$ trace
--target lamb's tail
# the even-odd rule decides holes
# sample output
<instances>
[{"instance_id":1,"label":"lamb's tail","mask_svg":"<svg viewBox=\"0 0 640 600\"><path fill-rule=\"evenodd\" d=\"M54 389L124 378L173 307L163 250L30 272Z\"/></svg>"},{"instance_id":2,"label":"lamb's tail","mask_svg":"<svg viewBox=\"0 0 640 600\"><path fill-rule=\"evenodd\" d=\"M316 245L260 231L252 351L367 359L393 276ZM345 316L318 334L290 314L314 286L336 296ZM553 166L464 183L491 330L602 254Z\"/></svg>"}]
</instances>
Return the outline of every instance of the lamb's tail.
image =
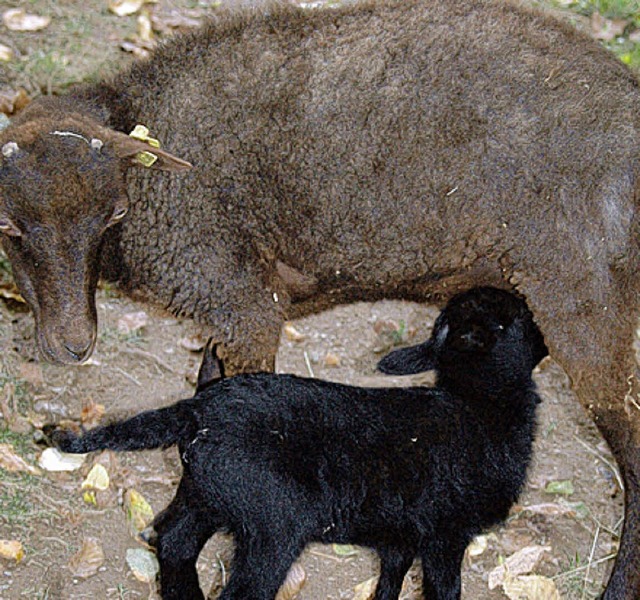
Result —
<instances>
[{"instance_id":1,"label":"lamb's tail","mask_svg":"<svg viewBox=\"0 0 640 600\"><path fill-rule=\"evenodd\" d=\"M170 446L176 444L183 439L196 436L197 426L193 420L189 410L185 410L184 401L178 403L164 408L143 412L129 419L90 430L80 436L68 430L59 429L53 432L51 436L52 442L64 452L73 453L82 453L106 449L124 451L151 449Z\"/></svg>"}]
</instances>

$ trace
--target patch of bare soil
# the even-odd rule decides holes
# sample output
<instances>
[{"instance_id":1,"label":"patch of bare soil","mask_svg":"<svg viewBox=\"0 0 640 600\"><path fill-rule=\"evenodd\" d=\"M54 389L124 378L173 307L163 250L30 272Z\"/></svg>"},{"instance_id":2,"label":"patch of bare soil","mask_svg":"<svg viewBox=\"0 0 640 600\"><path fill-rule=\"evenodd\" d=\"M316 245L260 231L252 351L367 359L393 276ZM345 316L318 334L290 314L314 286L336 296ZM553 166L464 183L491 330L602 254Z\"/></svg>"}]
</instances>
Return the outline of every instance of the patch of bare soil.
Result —
<instances>
[{"instance_id":1,"label":"patch of bare soil","mask_svg":"<svg viewBox=\"0 0 640 600\"><path fill-rule=\"evenodd\" d=\"M125 492L133 488L144 496L156 514L171 500L179 474L179 462L176 450L90 456L81 470L69 473L14 474L1 471L0 515L0 539L20 540L26 552L22 562L2 561L1 599L153 598L154 585L137 581L124 560L128 549L143 547L131 534L122 504ZM553 579L563 598L593 598L601 589L611 565L622 513L621 495L610 455L595 428L579 406L560 367L547 359L535 374L543 399L534 463L525 492L507 524L485 536L464 561L464 598L506 598L502 586L489 590L489 574L505 558L523 549L538 546L546 548L530 571ZM151 315L143 327L129 334L118 330L122 318L145 309L128 300L103 292L99 294L100 341L91 363L74 369L38 363L35 359L31 316L2 309L0 323L4 395L10 393L18 413L36 424L78 417L89 405L102 404L109 419L169 403L192 394L193 388L186 379L195 373L201 356L183 347L195 331L194 325L161 315ZM437 312L436 308L397 301L342 307L292 323L295 331L283 335L277 370L363 385L425 383L425 376L387 377L374 373L375 362L396 338L384 332L404 323L406 341L424 340ZM308 580L298 597L302 600L357 599L355 586L377 575L377 562L368 550L314 545L301 558ZM205 550L199 562L204 590L228 568L220 560L228 557L229 540L217 535ZM70 561L89 537L98 540L105 557L88 577L74 576ZM104 464L111 478L109 488L88 501L83 498L82 482L94 463ZM40 451L30 440L30 430L24 436L8 435L24 458L33 465ZM404 599L416 599L420 578L416 567L406 583ZM563 483L556 494L545 491L549 484Z\"/></svg>"},{"instance_id":2,"label":"patch of bare soil","mask_svg":"<svg viewBox=\"0 0 640 600\"><path fill-rule=\"evenodd\" d=\"M0 599L155 598L155 584L137 580L126 560L127 550L143 548L131 533L124 505L127 490L139 491L157 514L171 499L180 471L177 452L173 450L89 456L81 470L66 473L9 471L0 466ZM510 597L555 598L550 591L519 596L512 581L503 586L492 572L509 556L526 549L536 559L523 568L521 581L549 583L545 580L522 579L532 574L550 578L564 599L594 598L604 587L621 526L622 497L613 461L598 432L578 404L561 369L548 359L535 375L543 397L535 459L526 490L507 524L480 539L466 556L463 575L464 599L493 599ZM100 340L92 361L79 368L62 368L40 363L33 343L33 321L12 301L0 302L0 411L14 432L0 425L0 444L12 444L12 451L34 466L43 448L36 444L40 424L89 416L103 405L107 420L167 404L194 392L185 375L193 376L201 359L179 341L196 333L194 326L160 314L150 314L146 324L129 332L118 329L121 317L147 309L105 289L99 295ZM65 1L31 0L27 12L52 16L51 25L38 32L13 32L0 24L0 44L10 48L15 58L0 65L0 87L24 87L29 94L63 89L69 84L111 70L131 59L119 47L128 38L142 51L140 12L123 18L108 12L106 0ZM296 332L283 333L277 370L365 385L405 384L422 378L388 378L374 373L374 365L391 342L425 340L437 310L432 307L396 302L346 306L293 323ZM376 559L365 549L313 545L301 558L308 580L298 597L302 600L345 599L363 600L369 597L360 585L377 574ZM230 541L218 535L207 545L199 563L204 590L226 575ZM213 3L184 0L162 0L151 9L166 22L186 26L178 17L199 18ZM93 464L103 464L111 480L107 489L89 494L80 487ZM4 557L1 539L21 542L24 554L22 561ZM415 566L406 581L403 600L417 598L420 578ZM4 0L1 10L26 7L21 0ZM95 540L88 555L76 556L86 540Z\"/></svg>"}]
</instances>

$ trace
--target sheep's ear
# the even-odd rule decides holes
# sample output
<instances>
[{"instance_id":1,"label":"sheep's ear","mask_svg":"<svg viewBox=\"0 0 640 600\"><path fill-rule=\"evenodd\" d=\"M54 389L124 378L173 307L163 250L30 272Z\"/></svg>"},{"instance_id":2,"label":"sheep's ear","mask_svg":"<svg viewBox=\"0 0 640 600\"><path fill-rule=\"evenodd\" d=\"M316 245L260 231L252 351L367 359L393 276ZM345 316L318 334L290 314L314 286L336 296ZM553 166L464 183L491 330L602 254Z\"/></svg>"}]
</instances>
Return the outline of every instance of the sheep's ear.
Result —
<instances>
[{"instance_id":1,"label":"sheep's ear","mask_svg":"<svg viewBox=\"0 0 640 600\"><path fill-rule=\"evenodd\" d=\"M174 172L179 172L191 169L193 165L187 161L179 158L157 147L152 146L146 141L134 138L129 135L111 130L103 130L103 136L104 142L110 145L118 157L129 161L132 166L137 166Z\"/></svg>"},{"instance_id":2,"label":"sheep's ear","mask_svg":"<svg viewBox=\"0 0 640 600\"><path fill-rule=\"evenodd\" d=\"M393 351L383 358L377 365L377 370L383 373L393 375L401 375L416 374L435 369L437 366L437 354L434 342L430 339L425 343Z\"/></svg>"},{"instance_id":3,"label":"sheep's ear","mask_svg":"<svg viewBox=\"0 0 640 600\"><path fill-rule=\"evenodd\" d=\"M224 369L223 364L217 356L217 346L210 337L204 349L202 362L198 373L196 393L200 392L211 384L225 378Z\"/></svg>"}]
</instances>

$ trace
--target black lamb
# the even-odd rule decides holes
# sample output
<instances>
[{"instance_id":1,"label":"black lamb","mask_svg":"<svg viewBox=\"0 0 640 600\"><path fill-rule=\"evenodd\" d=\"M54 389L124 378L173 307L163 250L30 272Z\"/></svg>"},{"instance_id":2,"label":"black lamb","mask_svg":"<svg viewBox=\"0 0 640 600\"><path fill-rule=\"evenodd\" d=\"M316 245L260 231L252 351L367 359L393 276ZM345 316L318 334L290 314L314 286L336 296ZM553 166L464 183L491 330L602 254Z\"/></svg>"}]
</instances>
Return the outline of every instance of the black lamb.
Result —
<instances>
[{"instance_id":1,"label":"black lamb","mask_svg":"<svg viewBox=\"0 0 640 600\"><path fill-rule=\"evenodd\" d=\"M102 449L139 450L179 444L184 472L174 500L154 521L163 599L204 599L198 583L196 560L203 546L218 529L233 533L236 545L230 580L220 598L226 600L272 600L300 552L311 541L361 544L376 550L382 567L374 599L397 600L405 574L416 556L422 558L424 597L451 600L460 597L462 555L473 536L504 520L522 488L532 451L538 396L531 376L533 368L548 352L525 302L510 293L490 288L479 288L452 298L437 320L430 342L422 346L421 369L436 369L436 387L386 388L361 388L302 377L264 373L240 375L203 384L195 396L162 409L144 412L126 421L91 430L80 437L62 429L53 433L54 442L65 452L85 452ZM407 351L393 353L398 362Z\"/></svg>"}]
</instances>

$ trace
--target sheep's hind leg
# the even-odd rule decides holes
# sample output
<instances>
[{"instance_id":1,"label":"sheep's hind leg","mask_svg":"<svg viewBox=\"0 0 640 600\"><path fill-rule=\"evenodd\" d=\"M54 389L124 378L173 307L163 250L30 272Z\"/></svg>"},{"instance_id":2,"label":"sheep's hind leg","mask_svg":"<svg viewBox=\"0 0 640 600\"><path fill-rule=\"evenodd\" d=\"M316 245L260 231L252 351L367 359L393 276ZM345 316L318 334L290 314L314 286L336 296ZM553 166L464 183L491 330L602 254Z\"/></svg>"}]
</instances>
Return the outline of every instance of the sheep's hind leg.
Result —
<instances>
[{"instance_id":1,"label":"sheep's hind leg","mask_svg":"<svg viewBox=\"0 0 640 600\"><path fill-rule=\"evenodd\" d=\"M412 564L417 552L408 553L405 551L386 547L377 549L380 559L380 576L377 585L374 600L397 600L401 591L404 578Z\"/></svg>"}]
</instances>

